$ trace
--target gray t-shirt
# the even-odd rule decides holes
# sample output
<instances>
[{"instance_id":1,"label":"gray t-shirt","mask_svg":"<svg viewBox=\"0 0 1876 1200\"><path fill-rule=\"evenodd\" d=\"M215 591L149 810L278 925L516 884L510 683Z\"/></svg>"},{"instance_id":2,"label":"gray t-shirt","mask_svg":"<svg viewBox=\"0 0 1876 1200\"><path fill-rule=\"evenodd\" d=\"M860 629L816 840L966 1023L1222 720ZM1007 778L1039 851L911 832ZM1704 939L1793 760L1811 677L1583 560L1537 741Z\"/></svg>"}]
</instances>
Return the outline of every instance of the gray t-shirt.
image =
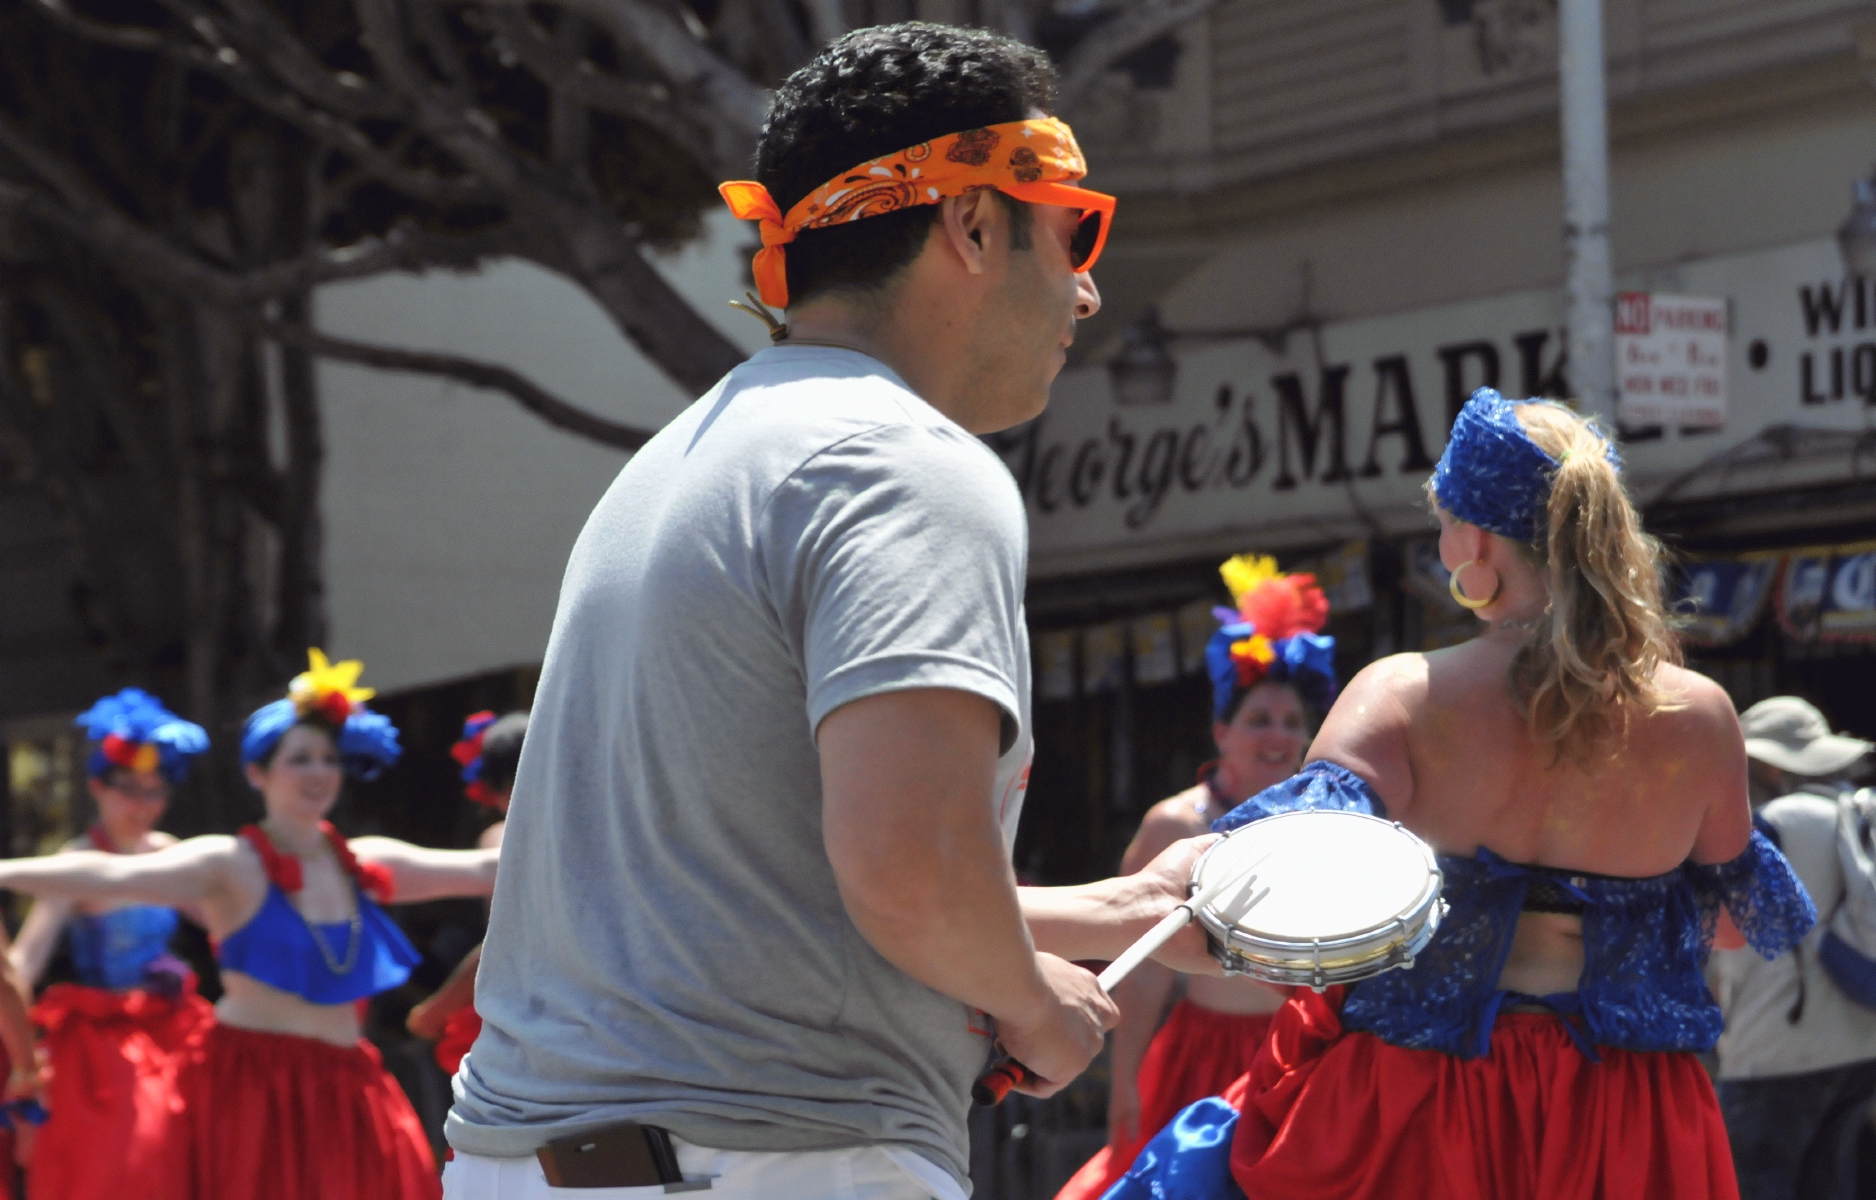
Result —
<instances>
[{"instance_id":1,"label":"gray t-shirt","mask_svg":"<svg viewBox=\"0 0 1876 1200\"><path fill-rule=\"evenodd\" d=\"M1799 792L1773 801L1758 811L1779 833L1781 848L1818 908L1821 920L1804 939L1799 951L1782 954L1768 962L1750 948L1714 952L1708 969L1726 1018L1725 1030L1717 1046L1720 1079L1731 1080L1797 1075L1876 1059L1876 1013L1856 1003L1838 988L1822 965L1820 947L1829 917L1842 902L1846 889L1837 847L1838 806L1834 800ZM1800 1020L1794 1024L1788 1017L1800 994L1801 971L1804 1003Z\"/></svg>"},{"instance_id":2,"label":"gray t-shirt","mask_svg":"<svg viewBox=\"0 0 1876 1200\"><path fill-rule=\"evenodd\" d=\"M994 803L1007 845L1012 844L1030 762L1028 649L1022 605L1027 547L1021 497L1001 460L871 357L834 348L782 347L762 350L651 440L624 469L591 515L571 554L515 787L475 999L485 1027L457 1078L446 1137L464 1153L519 1158L553 1139L623 1117L655 1124L701 1146L754 1151L827 1149L867 1144L906 1148L966 1180L968 1089L992 1048L983 1016L899 972L865 942L846 915L824 847L815 730L829 711L865 696L906 688L949 687L989 697L1005 715Z\"/></svg>"}]
</instances>

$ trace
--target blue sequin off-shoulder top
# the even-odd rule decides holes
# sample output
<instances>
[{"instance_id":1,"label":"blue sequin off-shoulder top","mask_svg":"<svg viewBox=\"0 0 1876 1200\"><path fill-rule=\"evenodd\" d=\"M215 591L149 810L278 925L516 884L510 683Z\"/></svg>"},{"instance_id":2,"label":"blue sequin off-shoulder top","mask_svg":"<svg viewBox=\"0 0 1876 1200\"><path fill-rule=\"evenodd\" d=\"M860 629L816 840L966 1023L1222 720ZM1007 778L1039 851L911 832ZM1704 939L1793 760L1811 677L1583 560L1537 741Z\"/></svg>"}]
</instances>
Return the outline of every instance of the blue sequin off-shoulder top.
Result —
<instances>
[{"instance_id":1,"label":"blue sequin off-shoulder top","mask_svg":"<svg viewBox=\"0 0 1876 1200\"><path fill-rule=\"evenodd\" d=\"M1769 959L1795 945L1817 920L1813 903L1780 851L1756 831L1739 857L1719 865L1688 864L1650 879L1592 876L1509 863L1482 847L1474 856L1438 855L1449 912L1411 970L1393 970L1350 987L1341 1018L1345 1029L1370 1031L1390 1044L1472 1058L1487 1052L1493 1023L1508 994L1497 985L1526 896L1535 879L1567 891L1581 901L1585 962L1577 994L1543 998L1582 1022L1585 1054L1598 1045L1637 1051L1706 1051L1716 1044L1723 1019L1702 972L1722 907L1752 947ZM1290 779L1253 797L1213 824L1224 833L1270 815L1312 809L1346 810L1386 817L1385 803L1363 779L1338 764L1318 759Z\"/></svg>"}]
</instances>

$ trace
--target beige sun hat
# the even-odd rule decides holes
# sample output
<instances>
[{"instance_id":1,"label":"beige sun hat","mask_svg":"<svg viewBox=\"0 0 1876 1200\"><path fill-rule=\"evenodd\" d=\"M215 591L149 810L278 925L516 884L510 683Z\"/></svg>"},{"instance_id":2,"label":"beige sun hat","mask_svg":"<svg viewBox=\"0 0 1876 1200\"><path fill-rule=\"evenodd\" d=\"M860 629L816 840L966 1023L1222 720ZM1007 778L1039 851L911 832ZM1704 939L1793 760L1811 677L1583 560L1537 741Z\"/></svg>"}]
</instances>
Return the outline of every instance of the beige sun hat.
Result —
<instances>
[{"instance_id":1,"label":"beige sun hat","mask_svg":"<svg viewBox=\"0 0 1876 1200\"><path fill-rule=\"evenodd\" d=\"M1748 756L1790 773L1807 776L1826 776L1845 769L1876 748L1875 743L1831 732L1823 714L1811 704L1795 696L1776 696L1751 705L1740 717Z\"/></svg>"}]
</instances>

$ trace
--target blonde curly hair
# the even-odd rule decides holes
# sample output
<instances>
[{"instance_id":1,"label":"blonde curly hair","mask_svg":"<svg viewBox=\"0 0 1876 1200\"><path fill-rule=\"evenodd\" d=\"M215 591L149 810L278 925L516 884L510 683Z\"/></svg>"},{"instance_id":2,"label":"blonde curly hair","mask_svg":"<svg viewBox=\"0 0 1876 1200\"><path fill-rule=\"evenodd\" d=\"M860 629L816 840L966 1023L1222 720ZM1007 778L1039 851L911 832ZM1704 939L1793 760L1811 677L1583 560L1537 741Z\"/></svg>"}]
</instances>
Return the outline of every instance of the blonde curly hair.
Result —
<instances>
[{"instance_id":1,"label":"blonde curly hair","mask_svg":"<svg viewBox=\"0 0 1876 1200\"><path fill-rule=\"evenodd\" d=\"M1512 659L1509 682L1534 736L1563 757L1580 760L1621 751L1631 718L1687 708L1685 699L1656 681L1662 664L1681 665L1681 644L1660 597L1660 566L1667 552L1645 531L1610 457L1610 443L1597 427L1555 400L1530 398L1513 406L1527 436L1557 462L1538 545L1508 539L1542 575L1551 599ZM1429 479L1425 490L1436 509L1447 512Z\"/></svg>"},{"instance_id":2,"label":"blonde curly hair","mask_svg":"<svg viewBox=\"0 0 1876 1200\"><path fill-rule=\"evenodd\" d=\"M1659 568L1666 554L1656 539L1646 533L1609 456L1609 442L1595 426L1564 405L1546 400L1517 404L1515 413L1532 441L1557 461L1539 544L1519 548L1544 574L1550 602L1511 662L1510 678L1513 694L1525 712L1533 735L1553 746L1560 758L1581 759L1620 751L1632 718L1685 708L1685 699L1658 683L1659 667L1682 662L1680 644L1664 609Z\"/></svg>"}]
</instances>

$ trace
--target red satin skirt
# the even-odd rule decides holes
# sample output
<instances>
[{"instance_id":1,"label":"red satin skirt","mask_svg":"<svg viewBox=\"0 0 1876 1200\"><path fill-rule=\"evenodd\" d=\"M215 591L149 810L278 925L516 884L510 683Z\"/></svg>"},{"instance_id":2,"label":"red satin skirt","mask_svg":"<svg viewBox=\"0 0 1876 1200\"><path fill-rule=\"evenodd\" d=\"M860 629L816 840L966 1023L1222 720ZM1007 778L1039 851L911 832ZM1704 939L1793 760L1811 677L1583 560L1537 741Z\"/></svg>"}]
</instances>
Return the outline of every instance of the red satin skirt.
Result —
<instances>
[{"instance_id":1,"label":"red satin skirt","mask_svg":"<svg viewBox=\"0 0 1876 1200\"><path fill-rule=\"evenodd\" d=\"M1269 1031L1273 1014L1230 1014L1207 1009L1183 999L1175 1005L1147 1049L1136 1077L1142 1107L1135 1137L1124 1143L1109 1143L1084 1165L1056 1195L1056 1200L1094 1200L1104 1194L1132 1164L1142 1147L1183 1109L1198 1100L1221 1094L1249 1069Z\"/></svg>"},{"instance_id":2,"label":"red satin skirt","mask_svg":"<svg viewBox=\"0 0 1876 1200\"><path fill-rule=\"evenodd\" d=\"M1399 1049L1368 1033L1342 1031L1337 988L1324 997L1300 988L1276 1017L1263 1055L1225 1097L1241 1110L1229 1165L1249 1200L1301 1197L1330 1200L1737 1200L1738 1192L1726 1134L1712 1084L1693 1055L1599 1048L1600 1063L1589 1060L1575 1047L1560 1018L1542 1014L1500 1015L1486 1056L1464 1061L1436 1051Z\"/></svg>"},{"instance_id":3,"label":"red satin skirt","mask_svg":"<svg viewBox=\"0 0 1876 1200\"><path fill-rule=\"evenodd\" d=\"M32 1011L33 1021L42 1028L51 1074L44 1102L52 1115L37 1132L28 1176L31 1195L59 1200L188 1200L185 1133L175 1077L181 1060L214 1023L214 1009L194 992L192 980L182 994L171 999L140 990L118 992L67 983L51 986Z\"/></svg>"},{"instance_id":4,"label":"red satin skirt","mask_svg":"<svg viewBox=\"0 0 1876 1200\"><path fill-rule=\"evenodd\" d=\"M482 1028L482 1021L473 1004L468 1004L451 1014L439 1039L434 1048L435 1059L444 1072L452 1076L457 1072L463 1057L467 1055Z\"/></svg>"},{"instance_id":5,"label":"red satin skirt","mask_svg":"<svg viewBox=\"0 0 1876 1200\"><path fill-rule=\"evenodd\" d=\"M362 1040L348 1048L313 1039L216 1025L181 1070L179 1084L188 1122L193 1200L439 1200L440 1180L426 1132L400 1086L384 1069L377 1048Z\"/></svg>"},{"instance_id":6,"label":"red satin skirt","mask_svg":"<svg viewBox=\"0 0 1876 1200\"><path fill-rule=\"evenodd\" d=\"M0 1200L14 1200L15 1192L13 1185L15 1179L18 1149L15 1132L11 1129L0 1129ZM12 1064L10 1055L0 1047L0 1068L10 1075Z\"/></svg>"}]
</instances>

